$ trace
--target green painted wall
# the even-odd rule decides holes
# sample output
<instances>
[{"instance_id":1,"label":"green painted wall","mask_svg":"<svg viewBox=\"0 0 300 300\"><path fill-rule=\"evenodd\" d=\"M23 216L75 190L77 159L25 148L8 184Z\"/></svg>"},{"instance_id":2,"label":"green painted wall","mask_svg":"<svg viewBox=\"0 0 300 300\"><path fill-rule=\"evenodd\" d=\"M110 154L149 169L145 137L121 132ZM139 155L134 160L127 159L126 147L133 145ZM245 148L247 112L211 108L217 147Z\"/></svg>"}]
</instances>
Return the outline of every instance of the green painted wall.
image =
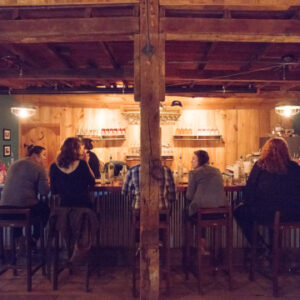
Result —
<instances>
[{"instance_id":1,"label":"green painted wall","mask_svg":"<svg viewBox=\"0 0 300 300\"><path fill-rule=\"evenodd\" d=\"M11 152L13 153L14 159L14 160L18 159L18 147L19 135L18 120L15 116L11 114L10 108L15 104L12 96L4 96L0 95L0 160L6 164L7 167L11 162L11 157L4 157L3 154L3 146L6 145L10 145L11 147ZM3 138L3 131L4 127L11 130L11 140L9 141L4 141Z\"/></svg>"},{"instance_id":2,"label":"green painted wall","mask_svg":"<svg viewBox=\"0 0 300 300\"><path fill-rule=\"evenodd\" d=\"M295 131L295 134L296 132L299 136L300 134L300 113L298 113L298 114L294 116L293 121L293 127Z\"/></svg>"}]
</instances>

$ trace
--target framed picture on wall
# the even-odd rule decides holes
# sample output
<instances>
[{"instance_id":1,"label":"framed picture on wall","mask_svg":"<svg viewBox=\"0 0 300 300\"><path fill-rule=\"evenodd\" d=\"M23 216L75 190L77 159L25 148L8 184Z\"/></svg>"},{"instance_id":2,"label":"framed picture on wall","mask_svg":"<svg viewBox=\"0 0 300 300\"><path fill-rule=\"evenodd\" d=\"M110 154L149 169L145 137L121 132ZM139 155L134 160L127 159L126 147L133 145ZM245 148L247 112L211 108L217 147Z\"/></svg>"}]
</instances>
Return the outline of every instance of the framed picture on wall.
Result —
<instances>
[{"instance_id":1,"label":"framed picture on wall","mask_svg":"<svg viewBox=\"0 0 300 300\"><path fill-rule=\"evenodd\" d=\"M9 129L4 128L3 131L3 140L6 141L10 141L11 139L11 130Z\"/></svg>"},{"instance_id":2,"label":"framed picture on wall","mask_svg":"<svg viewBox=\"0 0 300 300\"><path fill-rule=\"evenodd\" d=\"M3 157L10 157L11 155L11 146L9 145L3 145Z\"/></svg>"}]
</instances>

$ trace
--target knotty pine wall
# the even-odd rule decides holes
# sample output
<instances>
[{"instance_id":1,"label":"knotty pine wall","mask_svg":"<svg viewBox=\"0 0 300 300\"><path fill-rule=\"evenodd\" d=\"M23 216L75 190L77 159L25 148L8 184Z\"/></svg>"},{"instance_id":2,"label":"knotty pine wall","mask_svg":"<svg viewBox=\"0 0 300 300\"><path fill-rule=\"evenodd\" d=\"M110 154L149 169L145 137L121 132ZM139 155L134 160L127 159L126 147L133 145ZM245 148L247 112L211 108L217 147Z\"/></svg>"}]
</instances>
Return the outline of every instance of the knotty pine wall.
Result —
<instances>
[{"instance_id":1,"label":"knotty pine wall","mask_svg":"<svg viewBox=\"0 0 300 300\"><path fill-rule=\"evenodd\" d=\"M245 108L241 109L183 109L182 114L178 121L174 124L166 125L162 124L162 144L170 144L174 151L174 159L171 167L176 170L179 156L181 153L183 160L183 165L186 170L190 169L193 151L200 149L207 150L215 166L223 170L227 164L231 164L240 157L257 150L259 146L259 137L265 136L278 121L271 108ZM97 141L94 143L95 151L101 161L107 162L111 154L113 160L124 160L126 155L130 153L130 147L135 146L139 144L139 125L130 125L122 116L119 109L75 107L67 107L37 104L37 114L29 120L25 121L21 124L29 124L42 127L52 125L59 128L58 132L60 144L69 136L74 136L78 128L87 128L91 129L124 127L127 128L125 141ZM173 141L173 137L176 127L183 128L192 128L196 129L201 128L217 128L222 136L222 141Z\"/></svg>"}]
</instances>

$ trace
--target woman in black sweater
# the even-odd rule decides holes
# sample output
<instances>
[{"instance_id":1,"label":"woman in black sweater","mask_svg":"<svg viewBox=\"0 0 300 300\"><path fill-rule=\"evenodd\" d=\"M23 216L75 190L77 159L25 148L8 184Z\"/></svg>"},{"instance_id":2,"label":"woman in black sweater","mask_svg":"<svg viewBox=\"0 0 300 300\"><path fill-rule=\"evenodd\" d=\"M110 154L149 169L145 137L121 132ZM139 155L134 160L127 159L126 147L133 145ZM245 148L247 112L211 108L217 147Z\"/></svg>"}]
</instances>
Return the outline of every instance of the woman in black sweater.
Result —
<instances>
[{"instance_id":1,"label":"woman in black sweater","mask_svg":"<svg viewBox=\"0 0 300 300\"><path fill-rule=\"evenodd\" d=\"M245 200L244 204L235 210L234 215L237 221L248 241L252 244L252 228L254 221L261 223L271 223L274 218L274 214L278 209L281 213L281 221L300 221L300 168L296 163L291 160L287 144L285 140L281 138L272 138L267 141L262 150L261 157L253 167L246 185L245 194Z\"/></svg>"},{"instance_id":2,"label":"woman in black sweater","mask_svg":"<svg viewBox=\"0 0 300 300\"><path fill-rule=\"evenodd\" d=\"M88 192L88 187L94 185L95 181L94 175L85 159L86 159L83 146L78 138L67 138L64 142L61 148L61 151L57 158L57 161L50 166L50 186L52 194L54 195L58 194L61 198L61 206L70 207L91 207Z\"/></svg>"}]
</instances>

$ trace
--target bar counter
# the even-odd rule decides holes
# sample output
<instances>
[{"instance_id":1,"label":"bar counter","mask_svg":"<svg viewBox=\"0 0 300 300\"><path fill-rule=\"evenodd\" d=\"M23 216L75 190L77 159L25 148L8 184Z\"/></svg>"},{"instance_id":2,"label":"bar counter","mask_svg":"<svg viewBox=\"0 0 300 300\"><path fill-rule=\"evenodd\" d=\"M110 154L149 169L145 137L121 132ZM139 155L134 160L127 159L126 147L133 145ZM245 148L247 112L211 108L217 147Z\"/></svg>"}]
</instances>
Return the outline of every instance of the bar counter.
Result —
<instances>
[{"instance_id":1,"label":"bar counter","mask_svg":"<svg viewBox=\"0 0 300 300\"><path fill-rule=\"evenodd\" d=\"M97 184L91 189L91 196L96 205L96 209L100 217L100 240L101 246L110 247L130 247L130 239L132 200L129 196L125 196L121 194L122 186L117 184L113 185L107 184L103 185ZM187 184L181 184L176 186L176 200L171 209L170 222L170 232L171 248L181 248L183 244L183 228L185 200L185 193L187 188ZM233 207L242 200L243 192L243 185L235 185L233 186L225 186L224 189L229 201ZM234 225L234 247L243 247L246 243L236 225Z\"/></svg>"}]
</instances>

